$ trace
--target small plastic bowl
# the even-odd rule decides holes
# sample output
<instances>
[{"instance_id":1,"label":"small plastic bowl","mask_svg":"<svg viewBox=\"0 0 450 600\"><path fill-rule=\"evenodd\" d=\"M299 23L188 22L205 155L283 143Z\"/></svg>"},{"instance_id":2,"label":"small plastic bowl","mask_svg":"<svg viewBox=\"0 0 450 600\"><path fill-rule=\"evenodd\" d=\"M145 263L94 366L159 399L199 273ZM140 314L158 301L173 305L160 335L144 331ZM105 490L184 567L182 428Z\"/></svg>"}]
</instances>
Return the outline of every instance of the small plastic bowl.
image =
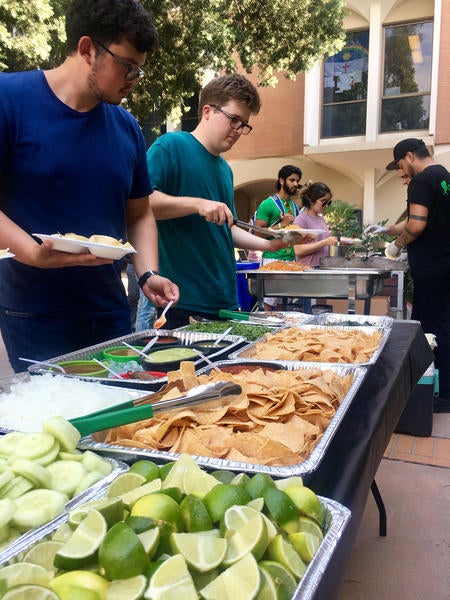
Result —
<instances>
[{"instance_id":1,"label":"small plastic bowl","mask_svg":"<svg viewBox=\"0 0 450 600\"><path fill-rule=\"evenodd\" d=\"M137 349L136 351L123 345L119 346L113 347L103 350L103 358L106 360L111 360L115 362L122 363L129 362L134 360L138 361L140 355L137 350L142 350L142 346L133 346Z\"/></svg>"},{"instance_id":2,"label":"small plastic bowl","mask_svg":"<svg viewBox=\"0 0 450 600\"><path fill-rule=\"evenodd\" d=\"M94 361L90 360L75 360L73 361L67 361L56 363L63 368L67 374L78 376L93 377L108 377L108 371L100 366L99 364Z\"/></svg>"},{"instance_id":3,"label":"small plastic bowl","mask_svg":"<svg viewBox=\"0 0 450 600\"><path fill-rule=\"evenodd\" d=\"M222 340L217 346L213 346L217 339L207 339L203 340L199 340L190 344L189 346L197 349L205 355L213 354L230 346L231 342L226 340Z\"/></svg>"},{"instance_id":4,"label":"small plastic bowl","mask_svg":"<svg viewBox=\"0 0 450 600\"><path fill-rule=\"evenodd\" d=\"M142 357L139 359L144 369L154 371L161 371L166 372L178 369L182 361L194 361L200 358L193 348L179 344L178 346L172 346L165 348L151 348L148 353L149 359Z\"/></svg>"},{"instance_id":5,"label":"small plastic bowl","mask_svg":"<svg viewBox=\"0 0 450 600\"><path fill-rule=\"evenodd\" d=\"M160 347L162 346L166 347L170 345L180 345L180 338L175 336L171 336L167 335L168 336L159 336L155 344L156 347ZM140 345L144 346L157 336L152 335L135 340L133 345Z\"/></svg>"}]
</instances>

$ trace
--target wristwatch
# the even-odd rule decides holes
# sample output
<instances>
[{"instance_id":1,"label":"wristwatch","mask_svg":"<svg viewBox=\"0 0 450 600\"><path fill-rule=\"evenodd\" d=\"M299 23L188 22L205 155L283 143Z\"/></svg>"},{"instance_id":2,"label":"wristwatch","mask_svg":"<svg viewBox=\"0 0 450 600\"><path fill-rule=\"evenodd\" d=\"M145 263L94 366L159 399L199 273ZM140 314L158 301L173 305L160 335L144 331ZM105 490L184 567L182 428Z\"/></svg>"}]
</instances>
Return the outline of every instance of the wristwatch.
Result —
<instances>
[{"instance_id":1,"label":"wristwatch","mask_svg":"<svg viewBox=\"0 0 450 600\"><path fill-rule=\"evenodd\" d=\"M138 280L138 284L141 289L150 277L155 275L159 275L158 271L152 270L148 270L141 275Z\"/></svg>"}]
</instances>

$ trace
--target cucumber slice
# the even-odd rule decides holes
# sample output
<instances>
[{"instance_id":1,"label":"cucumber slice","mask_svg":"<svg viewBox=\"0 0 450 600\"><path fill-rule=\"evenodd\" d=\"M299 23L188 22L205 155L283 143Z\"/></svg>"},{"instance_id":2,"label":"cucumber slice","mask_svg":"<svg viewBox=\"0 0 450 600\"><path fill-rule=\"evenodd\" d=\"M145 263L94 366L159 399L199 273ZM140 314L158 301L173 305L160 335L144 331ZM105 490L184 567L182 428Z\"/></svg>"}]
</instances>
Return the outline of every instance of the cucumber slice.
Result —
<instances>
[{"instance_id":1,"label":"cucumber slice","mask_svg":"<svg viewBox=\"0 0 450 600\"><path fill-rule=\"evenodd\" d=\"M76 488L73 494L74 497L83 492L97 482L104 478L104 474L98 471L91 471L84 476L79 483Z\"/></svg>"},{"instance_id":2,"label":"cucumber slice","mask_svg":"<svg viewBox=\"0 0 450 600\"><path fill-rule=\"evenodd\" d=\"M12 454L17 446L21 441L27 434L23 432L10 432L0 437L0 456L8 458Z\"/></svg>"},{"instance_id":3,"label":"cucumber slice","mask_svg":"<svg viewBox=\"0 0 450 600\"><path fill-rule=\"evenodd\" d=\"M18 498L34 488L34 485L27 479L19 475L12 480L1 490L1 494L2 498L6 498L13 499Z\"/></svg>"},{"instance_id":4,"label":"cucumber slice","mask_svg":"<svg viewBox=\"0 0 450 600\"><path fill-rule=\"evenodd\" d=\"M43 466L47 466L54 462L58 458L60 451L60 444L56 439L53 446L50 451L43 455L34 459L34 461Z\"/></svg>"},{"instance_id":5,"label":"cucumber slice","mask_svg":"<svg viewBox=\"0 0 450 600\"><path fill-rule=\"evenodd\" d=\"M112 466L111 462L110 462L91 451L88 450L83 453L82 462L87 472L96 471L103 473L105 476L112 472Z\"/></svg>"},{"instance_id":6,"label":"cucumber slice","mask_svg":"<svg viewBox=\"0 0 450 600\"><path fill-rule=\"evenodd\" d=\"M56 416L48 419L42 424L43 431L53 435L54 438L58 440L62 449L69 452L75 450L81 437L79 431L67 420L60 416Z\"/></svg>"},{"instance_id":7,"label":"cucumber slice","mask_svg":"<svg viewBox=\"0 0 450 600\"><path fill-rule=\"evenodd\" d=\"M25 459L17 459L11 466L11 470L17 475L19 475L27 479L37 488L50 488L52 480L51 475L48 469L33 461Z\"/></svg>"},{"instance_id":8,"label":"cucumber slice","mask_svg":"<svg viewBox=\"0 0 450 600\"><path fill-rule=\"evenodd\" d=\"M15 458L23 458L31 460L40 458L51 452L55 444L55 437L48 433L39 432L35 433L30 433L21 439L20 444L17 445L14 451Z\"/></svg>"},{"instance_id":9,"label":"cucumber slice","mask_svg":"<svg viewBox=\"0 0 450 600\"><path fill-rule=\"evenodd\" d=\"M31 490L19 498L15 498L15 513L11 523L20 530L24 531L41 526L60 515L64 510L65 504L68 500L68 496L60 491L54 490L39 489L37 490Z\"/></svg>"},{"instance_id":10,"label":"cucumber slice","mask_svg":"<svg viewBox=\"0 0 450 600\"><path fill-rule=\"evenodd\" d=\"M10 532L10 525L7 523L1 526L0 527L0 544L9 538Z\"/></svg>"},{"instance_id":11,"label":"cucumber slice","mask_svg":"<svg viewBox=\"0 0 450 600\"><path fill-rule=\"evenodd\" d=\"M1 473L0 474L0 497L4 486L14 479L14 474L9 468Z\"/></svg>"},{"instance_id":12,"label":"cucumber slice","mask_svg":"<svg viewBox=\"0 0 450 600\"><path fill-rule=\"evenodd\" d=\"M15 505L13 500L9 499L2 499L0 502L0 527L10 523L14 514L15 509Z\"/></svg>"},{"instance_id":13,"label":"cucumber slice","mask_svg":"<svg viewBox=\"0 0 450 600\"><path fill-rule=\"evenodd\" d=\"M51 488L64 493L71 497L81 481L86 474L86 470L81 462L69 460L60 460L54 462L46 467L51 477Z\"/></svg>"},{"instance_id":14,"label":"cucumber slice","mask_svg":"<svg viewBox=\"0 0 450 600\"><path fill-rule=\"evenodd\" d=\"M64 460L71 460L81 462L83 457L83 453L81 451L77 450L70 452L63 451L61 450L59 454L59 459Z\"/></svg>"}]
</instances>

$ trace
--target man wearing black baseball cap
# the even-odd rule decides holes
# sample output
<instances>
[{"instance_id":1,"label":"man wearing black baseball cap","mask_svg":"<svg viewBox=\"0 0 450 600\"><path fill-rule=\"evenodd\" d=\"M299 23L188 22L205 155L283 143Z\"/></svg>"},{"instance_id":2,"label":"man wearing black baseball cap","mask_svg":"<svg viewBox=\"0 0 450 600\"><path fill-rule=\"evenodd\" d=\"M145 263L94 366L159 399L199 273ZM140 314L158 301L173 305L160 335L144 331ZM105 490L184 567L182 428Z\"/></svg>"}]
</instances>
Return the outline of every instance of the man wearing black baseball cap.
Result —
<instances>
[{"instance_id":1,"label":"man wearing black baseball cap","mask_svg":"<svg viewBox=\"0 0 450 600\"><path fill-rule=\"evenodd\" d=\"M387 170L399 170L402 177L412 177L408 186L407 217L403 222L384 228L374 224L366 228L365 233L374 234L384 233L399 236L386 247L386 255L390 258L395 258L400 255L402 248L407 247L410 270L414 285L413 298L412 319L420 321L425 332L435 334L437 343L435 364L439 372L440 397L435 400L434 412L450 412L450 173L441 165L434 162L424 142L416 138L409 138L399 142L393 149L393 161L386 166Z\"/></svg>"}]
</instances>

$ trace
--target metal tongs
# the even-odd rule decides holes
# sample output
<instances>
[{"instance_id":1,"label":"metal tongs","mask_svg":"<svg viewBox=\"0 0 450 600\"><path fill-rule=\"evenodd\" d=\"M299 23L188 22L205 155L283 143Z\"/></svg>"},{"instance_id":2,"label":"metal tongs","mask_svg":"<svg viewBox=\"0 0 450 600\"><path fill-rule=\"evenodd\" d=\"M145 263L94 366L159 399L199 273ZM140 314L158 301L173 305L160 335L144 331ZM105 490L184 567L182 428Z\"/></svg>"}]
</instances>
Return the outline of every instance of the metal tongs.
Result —
<instances>
[{"instance_id":1,"label":"metal tongs","mask_svg":"<svg viewBox=\"0 0 450 600\"><path fill-rule=\"evenodd\" d=\"M222 398L239 395L243 392L241 386L231 381L217 381L194 387L183 396L159 401L152 404L151 400L154 394L148 394L140 398L100 410L87 415L70 419L71 424L76 427L82 436L88 435L95 432L153 417L155 413L182 408L190 408L199 404L205 404L200 409L205 410L214 410L222 405Z\"/></svg>"},{"instance_id":2,"label":"metal tongs","mask_svg":"<svg viewBox=\"0 0 450 600\"><path fill-rule=\"evenodd\" d=\"M243 321L247 321L250 323L263 325L268 326L281 326L285 324L285 320L281 317L270 316L270 313L264 314L255 314L250 312L240 311L235 311L220 309L219 312L219 317L225 319L229 319Z\"/></svg>"},{"instance_id":3,"label":"metal tongs","mask_svg":"<svg viewBox=\"0 0 450 600\"><path fill-rule=\"evenodd\" d=\"M262 227L256 226L240 220L234 219L233 223L239 227L252 231L265 236L280 239L284 242L292 245L303 241L306 236L302 233L296 229L278 230Z\"/></svg>"}]
</instances>

